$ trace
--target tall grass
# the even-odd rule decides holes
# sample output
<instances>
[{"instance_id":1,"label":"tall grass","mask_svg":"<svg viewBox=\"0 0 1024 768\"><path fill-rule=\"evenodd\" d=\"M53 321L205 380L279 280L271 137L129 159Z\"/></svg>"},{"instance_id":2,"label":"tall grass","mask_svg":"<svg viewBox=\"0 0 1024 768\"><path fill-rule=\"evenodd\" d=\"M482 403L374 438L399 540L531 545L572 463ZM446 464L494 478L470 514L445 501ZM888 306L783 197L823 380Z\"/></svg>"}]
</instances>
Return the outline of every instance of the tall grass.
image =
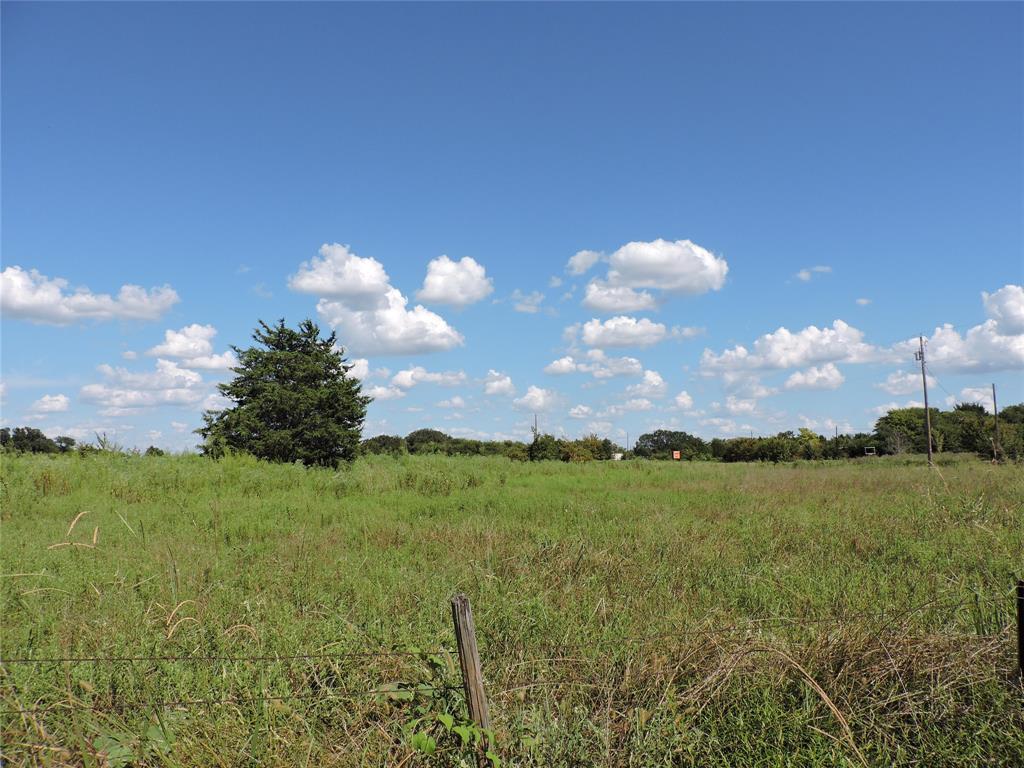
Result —
<instances>
[{"instance_id":1,"label":"tall grass","mask_svg":"<svg viewBox=\"0 0 1024 768\"><path fill-rule=\"evenodd\" d=\"M1018 468L963 462L936 470L881 461L770 466L666 463L519 464L496 458L369 457L338 473L240 458L3 455L1 464L2 657L270 656L259 663L213 660L1 665L1 753L8 764L134 764L189 766L271 764L307 765L460 764L456 749L424 757L415 753L406 726L426 711L461 710L458 677L447 600L457 590L471 597L500 754L516 765L899 765L903 766L1024 765L1024 692L1013 676L1011 585L1024 570L1024 477ZM324 699L402 681L438 688L423 695ZM273 660L305 652L340 654L378 649L409 651L405 656ZM207 707L176 704L194 699L239 701Z\"/></svg>"}]
</instances>

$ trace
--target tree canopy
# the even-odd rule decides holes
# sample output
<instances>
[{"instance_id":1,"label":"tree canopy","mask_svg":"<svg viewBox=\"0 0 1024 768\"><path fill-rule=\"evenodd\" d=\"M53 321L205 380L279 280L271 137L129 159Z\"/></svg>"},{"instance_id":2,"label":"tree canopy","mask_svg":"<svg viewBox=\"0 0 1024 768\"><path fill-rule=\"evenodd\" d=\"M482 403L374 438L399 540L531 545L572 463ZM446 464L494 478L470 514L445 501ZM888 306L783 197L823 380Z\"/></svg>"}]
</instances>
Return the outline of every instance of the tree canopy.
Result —
<instances>
[{"instance_id":1,"label":"tree canopy","mask_svg":"<svg viewBox=\"0 0 1024 768\"><path fill-rule=\"evenodd\" d=\"M231 370L237 375L231 382L218 385L219 392L234 404L224 410L204 412L205 425L196 431L204 437L203 453L218 456L229 450L246 452L271 461L286 462L300 461L307 465L333 466L356 457L367 406L372 399L361 394L361 383L347 373L352 369L336 344L336 334L321 339L320 329L312 320L306 319L295 329L287 327L282 319L272 326L260 321L252 336L256 344L246 349L233 347L240 364Z\"/></svg>"},{"instance_id":2,"label":"tree canopy","mask_svg":"<svg viewBox=\"0 0 1024 768\"><path fill-rule=\"evenodd\" d=\"M683 459L691 460L706 457L708 453L705 442L700 438L682 431L660 429L653 432L641 435L637 440L634 446L634 453L638 456L647 458L670 459L673 451L680 451Z\"/></svg>"},{"instance_id":3,"label":"tree canopy","mask_svg":"<svg viewBox=\"0 0 1024 768\"><path fill-rule=\"evenodd\" d=\"M67 452L75 446L75 440L67 436L59 436L52 440L37 428L29 427L17 427L13 429L5 427L0 430L0 444L3 448L17 451L37 453L48 453Z\"/></svg>"}]
</instances>

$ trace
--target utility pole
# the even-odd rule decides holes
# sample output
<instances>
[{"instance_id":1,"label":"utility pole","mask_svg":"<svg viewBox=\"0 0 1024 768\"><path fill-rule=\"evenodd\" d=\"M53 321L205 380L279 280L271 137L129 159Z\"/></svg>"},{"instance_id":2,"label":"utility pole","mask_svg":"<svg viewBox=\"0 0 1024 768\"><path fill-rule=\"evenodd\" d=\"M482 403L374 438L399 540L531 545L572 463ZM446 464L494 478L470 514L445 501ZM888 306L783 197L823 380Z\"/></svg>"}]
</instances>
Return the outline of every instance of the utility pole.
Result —
<instances>
[{"instance_id":1,"label":"utility pole","mask_svg":"<svg viewBox=\"0 0 1024 768\"><path fill-rule=\"evenodd\" d=\"M994 436L993 449L994 459L998 462L1000 449L999 442L998 407L997 409L996 392L996 388L995 383L992 383L993 414L994 416Z\"/></svg>"},{"instance_id":2,"label":"utility pole","mask_svg":"<svg viewBox=\"0 0 1024 768\"><path fill-rule=\"evenodd\" d=\"M927 437L927 448L928 462L929 468L933 466L932 438L931 431L930 412L929 408L925 362L925 350L923 340L923 336L919 336L919 352L915 353L915 359L920 361L924 396L924 404L926 421Z\"/></svg>"}]
</instances>

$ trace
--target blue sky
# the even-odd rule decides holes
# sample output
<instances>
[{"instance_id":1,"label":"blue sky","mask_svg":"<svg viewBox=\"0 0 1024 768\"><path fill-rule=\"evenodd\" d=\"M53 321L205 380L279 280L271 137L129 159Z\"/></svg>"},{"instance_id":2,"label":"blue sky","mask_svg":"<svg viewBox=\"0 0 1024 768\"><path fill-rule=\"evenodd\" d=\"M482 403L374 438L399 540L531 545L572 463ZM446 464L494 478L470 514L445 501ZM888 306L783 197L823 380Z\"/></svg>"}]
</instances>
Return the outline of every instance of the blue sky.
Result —
<instances>
[{"instance_id":1,"label":"blue sky","mask_svg":"<svg viewBox=\"0 0 1024 768\"><path fill-rule=\"evenodd\" d=\"M920 332L929 339L934 403L979 398L995 381L1003 404L1024 400L1024 7L1019 4L381 4L6 4L2 5L2 421L84 438L103 430L128 445L186 448L228 364L228 344L246 345L256 320L313 318L336 329L373 395L366 432L404 433L428 425L457 435L525 438L536 411L544 430L572 435L593 431L620 440L663 425L711 437L795 429L866 431L884 406L921 401L910 343Z\"/></svg>"}]
</instances>

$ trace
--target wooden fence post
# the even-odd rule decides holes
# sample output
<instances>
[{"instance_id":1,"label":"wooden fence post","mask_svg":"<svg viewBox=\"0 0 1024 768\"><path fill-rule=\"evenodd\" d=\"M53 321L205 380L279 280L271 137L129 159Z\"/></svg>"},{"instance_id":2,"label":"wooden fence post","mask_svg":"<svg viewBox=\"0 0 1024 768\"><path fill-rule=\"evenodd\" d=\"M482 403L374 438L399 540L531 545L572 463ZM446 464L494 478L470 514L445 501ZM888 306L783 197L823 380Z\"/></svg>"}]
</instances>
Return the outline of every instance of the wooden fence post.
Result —
<instances>
[{"instance_id":1,"label":"wooden fence post","mask_svg":"<svg viewBox=\"0 0 1024 768\"><path fill-rule=\"evenodd\" d=\"M475 628L469 598L460 592L451 599L452 615L469 717L482 730L490 730L491 726L487 702L484 689L481 666L475 632ZM483 749L478 752L478 765L485 765L484 755L489 748L486 733L481 741Z\"/></svg>"},{"instance_id":2,"label":"wooden fence post","mask_svg":"<svg viewBox=\"0 0 1024 768\"><path fill-rule=\"evenodd\" d=\"M1018 669L1018 673L1024 680L1024 578L1017 581L1016 590L1017 639Z\"/></svg>"}]
</instances>

